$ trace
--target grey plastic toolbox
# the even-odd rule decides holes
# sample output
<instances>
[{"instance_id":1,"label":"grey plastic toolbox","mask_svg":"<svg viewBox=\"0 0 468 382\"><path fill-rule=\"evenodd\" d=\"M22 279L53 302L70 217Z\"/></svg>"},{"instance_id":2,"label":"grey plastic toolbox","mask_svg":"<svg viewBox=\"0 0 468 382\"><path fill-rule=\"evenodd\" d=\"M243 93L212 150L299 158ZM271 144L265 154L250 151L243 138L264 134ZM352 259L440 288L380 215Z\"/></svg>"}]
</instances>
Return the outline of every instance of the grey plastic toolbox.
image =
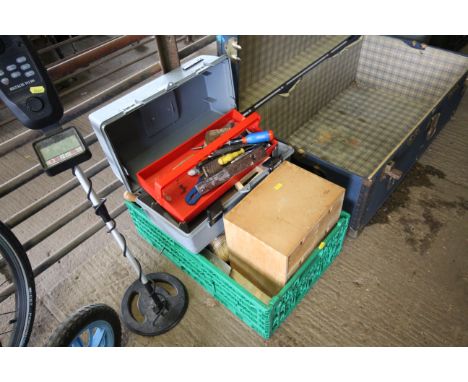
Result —
<instances>
[{"instance_id":1,"label":"grey plastic toolbox","mask_svg":"<svg viewBox=\"0 0 468 382\"><path fill-rule=\"evenodd\" d=\"M164 232L192 252L198 253L214 239L224 232L222 213L230 209L252 188L268 175L269 169L262 167L240 190L234 189L225 195L217 205L190 223L178 223L147 194L141 190L136 180L136 172L163 156L220 117L236 107L234 88L230 63L227 57L199 56L178 68L144 85L90 114L89 119L114 173L125 186L127 190L138 195L137 203L145 210L152 222ZM291 156L293 152L292 148L280 142L273 155L279 157L283 160Z\"/></svg>"},{"instance_id":2,"label":"grey plastic toolbox","mask_svg":"<svg viewBox=\"0 0 468 382\"><path fill-rule=\"evenodd\" d=\"M351 214L350 233L355 234L366 225L402 180L406 174L453 114L462 96L468 68L468 58L462 55L426 46L420 43L382 36L218 36L219 50L227 52L233 59L233 70L235 74L239 111L247 113L258 111L265 125L274 130L278 137L295 148L294 162L346 188L344 209ZM242 50L234 49L239 44Z\"/></svg>"}]
</instances>

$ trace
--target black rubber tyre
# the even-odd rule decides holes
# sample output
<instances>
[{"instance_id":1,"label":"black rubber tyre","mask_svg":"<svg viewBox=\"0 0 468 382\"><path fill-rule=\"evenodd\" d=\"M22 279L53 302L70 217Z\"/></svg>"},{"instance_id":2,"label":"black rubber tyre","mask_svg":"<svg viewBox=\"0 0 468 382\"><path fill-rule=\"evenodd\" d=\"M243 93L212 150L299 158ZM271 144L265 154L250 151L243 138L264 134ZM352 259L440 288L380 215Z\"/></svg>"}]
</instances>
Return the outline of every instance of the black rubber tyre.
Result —
<instances>
[{"instance_id":1,"label":"black rubber tyre","mask_svg":"<svg viewBox=\"0 0 468 382\"><path fill-rule=\"evenodd\" d=\"M16 290L15 297L16 321L14 330L10 336L8 344L2 343L2 346L27 346L32 330L35 315L36 297L34 277L29 260L21 244L11 231L0 221L0 260L4 260L9 268Z\"/></svg>"},{"instance_id":2,"label":"black rubber tyre","mask_svg":"<svg viewBox=\"0 0 468 382\"><path fill-rule=\"evenodd\" d=\"M105 321L111 326L114 333L114 347L121 347L121 341L122 333L120 321L118 314L111 308L104 304L91 304L80 309L58 327L49 340L47 346L52 347L68 347L75 338L87 326L96 321Z\"/></svg>"}]
</instances>

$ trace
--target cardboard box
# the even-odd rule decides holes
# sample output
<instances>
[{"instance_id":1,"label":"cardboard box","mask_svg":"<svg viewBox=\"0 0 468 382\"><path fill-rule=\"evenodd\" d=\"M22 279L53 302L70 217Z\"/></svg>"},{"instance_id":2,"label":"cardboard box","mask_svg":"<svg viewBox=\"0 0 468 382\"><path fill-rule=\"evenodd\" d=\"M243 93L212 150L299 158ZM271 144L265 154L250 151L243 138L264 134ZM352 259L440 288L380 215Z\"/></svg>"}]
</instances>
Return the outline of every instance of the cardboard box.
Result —
<instances>
[{"instance_id":1,"label":"cardboard box","mask_svg":"<svg viewBox=\"0 0 468 382\"><path fill-rule=\"evenodd\" d=\"M231 266L242 274L263 291L271 296L279 291L336 223L340 215L345 189L288 162L284 162L224 217L225 233L228 247L231 252Z\"/></svg>"}]
</instances>

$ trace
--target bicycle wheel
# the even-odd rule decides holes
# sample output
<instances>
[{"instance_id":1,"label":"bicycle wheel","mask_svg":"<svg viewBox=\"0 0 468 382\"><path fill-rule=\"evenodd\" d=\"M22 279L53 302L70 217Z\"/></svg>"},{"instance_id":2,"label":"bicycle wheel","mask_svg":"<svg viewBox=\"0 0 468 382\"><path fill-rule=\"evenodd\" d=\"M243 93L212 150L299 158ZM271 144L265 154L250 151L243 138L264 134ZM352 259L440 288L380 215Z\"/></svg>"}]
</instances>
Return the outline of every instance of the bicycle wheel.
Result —
<instances>
[{"instance_id":1,"label":"bicycle wheel","mask_svg":"<svg viewBox=\"0 0 468 382\"><path fill-rule=\"evenodd\" d=\"M49 340L47 346L56 347L119 347L121 344L121 324L117 313L111 308L104 304L94 304L83 307L59 326Z\"/></svg>"},{"instance_id":2,"label":"bicycle wheel","mask_svg":"<svg viewBox=\"0 0 468 382\"><path fill-rule=\"evenodd\" d=\"M26 346L29 340L34 320L36 299L34 278L30 263L26 254L21 244L10 230L0 221L0 346ZM9 290L11 284L12 291Z\"/></svg>"}]
</instances>

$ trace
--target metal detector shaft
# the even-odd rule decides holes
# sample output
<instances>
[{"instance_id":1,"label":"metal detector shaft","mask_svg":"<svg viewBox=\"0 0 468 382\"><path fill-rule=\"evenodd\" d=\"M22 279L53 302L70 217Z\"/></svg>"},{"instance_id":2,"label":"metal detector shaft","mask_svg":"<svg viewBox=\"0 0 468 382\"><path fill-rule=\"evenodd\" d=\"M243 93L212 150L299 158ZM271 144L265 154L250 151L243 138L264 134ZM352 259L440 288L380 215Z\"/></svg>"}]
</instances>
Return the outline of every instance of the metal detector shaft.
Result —
<instances>
[{"instance_id":1,"label":"metal detector shaft","mask_svg":"<svg viewBox=\"0 0 468 382\"><path fill-rule=\"evenodd\" d=\"M126 251L124 255L128 260L135 271L139 276L140 280L143 284L147 284L148 280L145 275L141 270L141 267L139 263L131 253L127 246L123 237L116 227L115 228L112 220L108 220L110 221L105 221L106 226L121 249L122 251ZM101 201L96 194L92 188L90 183L88 179L84 174L79 166L74 166L74 174L77 178L80 184L85 191L89 196L89 200L91 201L93 208L97 208L101 205Z\"/></svg>"},{"instance_id":2,"label":"metal detector shaft","mask_svg":"<svg viewBox=\"0 0 468 382\"><path fill-rule=\"evenodd\" d=\"M105 199L100 200L92 188L89 179L84 174L79 166L75 166L73 169L73 173L76 177L80 184L87 194L87 196L96 212L104 221L108 229L124 254L124 257L127 259L138 275L140 281L148 292L155 304L158 311L164 308L164 304L161 300L148 280L148 279L142 270L139 262L131 253L127 246L124 238L117 228L114 220L110 217L105 204Z\"/></svg>"}]
</instances>

